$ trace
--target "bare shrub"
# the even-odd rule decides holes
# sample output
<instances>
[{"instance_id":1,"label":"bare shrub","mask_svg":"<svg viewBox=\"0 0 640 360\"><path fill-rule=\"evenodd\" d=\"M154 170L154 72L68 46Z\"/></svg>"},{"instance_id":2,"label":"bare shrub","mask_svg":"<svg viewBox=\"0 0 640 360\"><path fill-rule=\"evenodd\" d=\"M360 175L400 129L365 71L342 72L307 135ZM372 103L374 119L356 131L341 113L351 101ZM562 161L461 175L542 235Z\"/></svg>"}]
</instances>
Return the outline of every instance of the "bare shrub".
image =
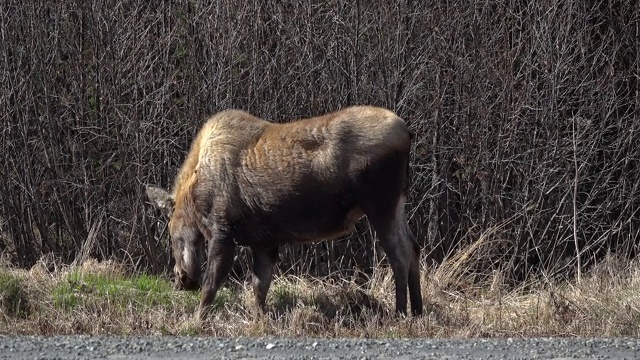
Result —
<instances>
[{"instance_id":1,"label":"bare shrub","mask_svg":"<svg viewBox=\"0 0 640 360\"><path fill-rule=\"evenodd\" d=\"M356 103L385 106L399 113L416 133L412 163L411 224L430 262L454 261L458 250L481 241L477 261L467 264L466 272L489 277L499 270L507 283L517 283L533 275L562 277L585 271L609 252L632 258L638 254L639 215L638 80L640 74L638 5L632 2L600 1L475 2L357 1L304 2L206 1L164 2L155 6L133 0L100 0L65 3L7 0L0 3L0 184L0 251L21 267L30 267L45 253L69 263L90 258L124 260L141 269L161 273L171 267L163 218L145 204L142 183L169 184L201 122L209 115L225 108L240 108L274 121L316 115ZM371 275L381 255L365 222L343 242L285 248L280 268L286 273ZM247 262L239 262L241 273Z\"/></svg>"}]
</instances>

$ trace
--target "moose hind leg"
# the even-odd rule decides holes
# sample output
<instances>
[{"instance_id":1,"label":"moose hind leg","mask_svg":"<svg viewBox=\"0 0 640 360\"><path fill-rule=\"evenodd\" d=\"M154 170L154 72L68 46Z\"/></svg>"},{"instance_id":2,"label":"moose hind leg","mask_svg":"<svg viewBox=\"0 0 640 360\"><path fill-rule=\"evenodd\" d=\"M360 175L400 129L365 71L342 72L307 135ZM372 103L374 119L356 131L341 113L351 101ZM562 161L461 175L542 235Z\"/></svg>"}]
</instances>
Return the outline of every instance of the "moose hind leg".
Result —
<instances>
[{"instance_id":1,"label":"moose hind leg","mask_svg":"<svg viewBox=\"0 0 640 360\"><path fill-rule=\"evenodd\" d=\"M387 256L394 275L396 298L396 312L406 315L407 309L407 290L410 286L412 305L412 313L419 314L422 310L422 300L420 292L418 255L416 252L417 246L408 227L404 213L404 197L400 196L394 210L386 211L379 209L371 209L367 214L370 222L376 232L381 245Z\"/></svg>"},{"instance_id":2,"label":"moose hind leg","mask_svg":"<svg viewBox=\"0 0 640 360\"><path fill-rule=\"evenodd\" d=\"M265 311L266 298L272 279L273 268L278 256L278 246L273 247L252 247L253 259L252 273L253 277L253 288L256 307L261 311Z\"/></svg>"},{"instance_id":3,"label":"moose hind leg","mask_svg":"<svg viewBox=\"0 0 640 360\"><path fill-rule=\"evenodd\" d=\"M417 316L422 315L423 311L423 301L421 291L419 262L420 254L420 248L414 236L405 221L406 232L411 246L412 252L411 259L409 267L408 280L409 295L410 295L412 315Z\"/></svg>"}]
</instances>

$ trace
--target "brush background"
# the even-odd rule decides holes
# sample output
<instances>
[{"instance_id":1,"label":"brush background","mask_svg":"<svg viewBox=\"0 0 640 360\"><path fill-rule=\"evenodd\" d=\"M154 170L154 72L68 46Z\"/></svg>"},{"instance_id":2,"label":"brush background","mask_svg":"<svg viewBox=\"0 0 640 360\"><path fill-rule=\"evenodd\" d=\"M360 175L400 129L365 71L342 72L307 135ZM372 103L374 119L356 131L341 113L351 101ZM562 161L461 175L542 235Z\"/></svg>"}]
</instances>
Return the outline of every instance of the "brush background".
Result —
<instances>
[{"instance_id":1,"label":"brush background","mask_svg":"<svg viewBox=\"0 0 640 360\"><path fill-rule=\"evenodd\" d=\"M640 3L629 1L410 1L272 1L242 0L153 2L121 0L52 2L7 0L0 2L0 253L14 266L29 268L45 255L64 263L81 263L89 258L121 261L158 275L172 269L164 218L146 202L144 183L169 187L195 134L205 118L220 110L235 107L278 122L327 113L356 103L389 107L405 119L416 134L411 166L413 181L408 206L411 227L423 248L423 261L436 265L452 255L476 257L464 271L477 280L486 280L497 270L513 285L540 273L547 277L571 277L578 269L578 258L583 271L610 253L629 258L637 256L640 225L639 76ZM284 273L322 275L368 274L384 259L364 221L345 241L283 248L279 268ZM236 273L247 271L246 253L240 252ZM460 255L457 249L474 249Z\"/></svg>"}]
</instances>

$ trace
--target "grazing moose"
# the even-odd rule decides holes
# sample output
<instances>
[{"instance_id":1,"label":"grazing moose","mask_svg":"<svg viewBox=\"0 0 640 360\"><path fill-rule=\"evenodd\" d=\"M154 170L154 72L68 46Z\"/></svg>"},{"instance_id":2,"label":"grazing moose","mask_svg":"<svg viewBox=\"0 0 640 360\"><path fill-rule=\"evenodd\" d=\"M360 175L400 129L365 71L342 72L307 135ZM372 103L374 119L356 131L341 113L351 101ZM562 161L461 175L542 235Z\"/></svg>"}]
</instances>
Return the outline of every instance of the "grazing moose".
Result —
<instances>
[{"instance_id":1,"label":"grazing moose","mask_svg":"<svg viewBox=\"0 0 640 360\"><path fill-rule=\"evenodd\" d=\"M219 288L232 267L236 245L250 246L253 256L253 288L257 307L263 310L280 244L310 242L340 237L353 231L356 221L366 215L387 255L394 274L396 309L398 313L406 313L408 287L412 313L419 316L423 310L419 266L419 247L408 226L404 208L408 184L408 168L411 134L402 119L387 109L364 106L355 106L322 116L281 124L272 123L238 110L223 111L210 118L199 132L177 176L171 193L157 187L147 186L147 195L154 204L169 214L169 227L178 285L185 290L201 287L200 318L205 316ZM208 243L206 269L203 274L205 239Z\"/></svg>"}]
</instances>

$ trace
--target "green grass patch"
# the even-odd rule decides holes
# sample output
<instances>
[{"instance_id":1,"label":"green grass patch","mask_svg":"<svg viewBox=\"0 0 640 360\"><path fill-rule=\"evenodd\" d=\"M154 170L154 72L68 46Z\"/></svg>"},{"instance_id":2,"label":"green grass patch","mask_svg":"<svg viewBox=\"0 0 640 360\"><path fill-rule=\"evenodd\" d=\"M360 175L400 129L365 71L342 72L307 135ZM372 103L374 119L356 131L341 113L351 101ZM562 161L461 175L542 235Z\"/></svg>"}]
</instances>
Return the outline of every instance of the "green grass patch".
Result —
<instances>
[{"instance_id":1,"label":"green grass patch","mask_svg":"<svg viewBox=\"0 0 640 360\"><path fill-rule=\"evenodd\" d=\"M25 285L23 279L14 274L4 269L0 269L0 308L6 315L23 317L27 315L29 307L24 288Z\"/></svg>"},{"instance_id":2,"label":"green grass patch","mask_svg":"<svg viewBox=\"0 0 640 360\"><path fill-rule=\"evenodd\" d=\"M286 283L278 284L272 288L272 293L273 305L275 309L282 311L287 311L293 309L296 305L297 302L300 295L296 290L298 290L292 284Z\"/></svg>"},{"instance_id":3,"label":"green grass patch","mask_svg":"<svg viewBox=\"0 0 640 360\"><path fill-rule=\"evenodd\" d=\"M226 286L219 289L213 302L212 309L219 309L223 308L227 304L236 304L240 302L239 295L238 291Z\"/></svg>"},{"instance_id":4,"label":"green grass patch","mask_svg":"<svg viewBox=\"0 0 640 360\"><path fill-rule=\"evenodd\" d=\"M196 306L198 302L198 292L175 291L169 281L160 277L145 274L128 277L116 275L89 273L84 273L78 270L73 270L54 287L53 294L54 307L65 310L70 310L80 305L87 306L99 303L105 303L113 307L124 309L131 306L144 310L154 307Z\"/></svg>"}]
</instances>

